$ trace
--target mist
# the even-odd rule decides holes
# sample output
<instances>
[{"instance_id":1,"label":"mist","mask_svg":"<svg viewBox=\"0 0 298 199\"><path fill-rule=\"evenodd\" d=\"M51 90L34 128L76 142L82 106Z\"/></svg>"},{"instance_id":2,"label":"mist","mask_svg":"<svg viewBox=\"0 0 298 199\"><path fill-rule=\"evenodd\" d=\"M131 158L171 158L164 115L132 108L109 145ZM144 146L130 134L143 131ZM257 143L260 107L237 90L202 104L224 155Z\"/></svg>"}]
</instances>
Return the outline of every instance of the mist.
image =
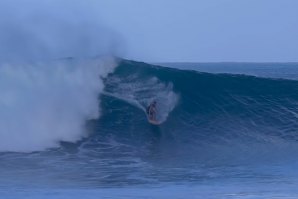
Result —
<instances>
[{"instance_id":1,"label":"mist","mask_svg":"<svg viewBox=\"0 0 298 199\"><path fill-rule=\"evenodd\" d=\"M103 23L96 11L94 4L86 4L81 1L65 1L51 0L39 1L35 0L17 1L0 1L0 141L0 151L21 152L39 151L54 147L59 147L61 141L76 142L87 135L85 124L87 120L100 118L99 96L104 88L103 79L118 65L112 57L119 55L122 41L121 36L115 31Z\"/></svg>"},{"instance_id":2,"label":"mist","mask_svg":"<svg viewBox=\"0 0 298 199\"><path fill-rule=\"evenodd\" d=\"M19 61L40 61L58 59L68 57L74 57L78 58L105 55L115 55L120 56L119 52L121 51L122 39L120 35L110 27L102 22L93 3L85 3L81 1L54 0L36 1L38 0L14 1L4 0L0 2L0 61L4 62Z\"/></svg>"}]
</instances>

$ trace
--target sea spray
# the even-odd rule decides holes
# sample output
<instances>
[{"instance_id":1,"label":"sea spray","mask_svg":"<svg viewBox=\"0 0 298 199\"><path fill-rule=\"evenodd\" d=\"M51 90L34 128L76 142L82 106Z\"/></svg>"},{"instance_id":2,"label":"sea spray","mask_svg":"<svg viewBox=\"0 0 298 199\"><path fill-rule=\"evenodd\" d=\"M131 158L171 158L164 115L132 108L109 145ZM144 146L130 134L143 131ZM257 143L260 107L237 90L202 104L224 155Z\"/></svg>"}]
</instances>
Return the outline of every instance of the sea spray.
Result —
<instances>
[{"instance_id":1,"label":"sea spray","mask_svg":"<svg viewBox=\"0 0 298 199\"><path fill-rule=\"evenodd\" d=\"M108 58L106 59L78 60L69 59L46 63L0 65L0 72L0 151L28 152L46 149L59 146L60 141L76 142L85 135L84 125L86 120L99 117L100 113L98 102L98 97L104 87L102 79L115 68L116 64L115 60Z\"/></svg>"}]
</instances>

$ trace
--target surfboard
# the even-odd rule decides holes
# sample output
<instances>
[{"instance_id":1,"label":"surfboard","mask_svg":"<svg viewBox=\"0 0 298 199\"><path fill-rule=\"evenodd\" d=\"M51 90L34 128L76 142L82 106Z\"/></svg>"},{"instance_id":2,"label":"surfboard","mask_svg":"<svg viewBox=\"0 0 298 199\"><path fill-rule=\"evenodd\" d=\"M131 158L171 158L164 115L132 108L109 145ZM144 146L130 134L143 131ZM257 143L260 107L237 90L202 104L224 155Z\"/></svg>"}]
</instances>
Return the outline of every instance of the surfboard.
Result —
<instances>
[{"instance_id":1,"label":"surfboard","mask_svg":"<svg viewBox=\"0 0 298 199\"><path fill-rule=\"evenodd\" d=\"M159 125L162 123L156 120L151 120L147 114L146 113L148 122L154 125Z\"/></svg>"},{"instance_id":2,"label":"surfboard","mask_svg":"<svg viewBox=\"0 0 298 199\"><path fill-rule=\"evenodd\" d=\"M160 125L161 123L159 121L151 120L148 118L148 122L154 125Z\"/></svg>"}]
</instances>

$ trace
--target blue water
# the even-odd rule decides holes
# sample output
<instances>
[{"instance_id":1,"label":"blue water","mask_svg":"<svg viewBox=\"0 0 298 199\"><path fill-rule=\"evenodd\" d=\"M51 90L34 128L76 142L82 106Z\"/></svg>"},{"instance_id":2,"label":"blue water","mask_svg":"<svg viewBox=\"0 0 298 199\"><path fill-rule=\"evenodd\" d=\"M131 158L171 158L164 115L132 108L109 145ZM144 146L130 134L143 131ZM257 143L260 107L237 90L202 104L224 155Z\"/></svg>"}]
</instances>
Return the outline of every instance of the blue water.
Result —
<instances>
[{"instance_id":1,"label":"blue water","mask_svg":"<svg viewBox=\"0 0 298 199\"><path fill-rule=\"evenodd\" d=\"M114 72L103 78L104 89L98 96L98 105L102 115L96 119L86 119L85 123L86 135L77 142L60 141L58 146L26 153L6 151L0 152L0 198L246 198L298 198L298 173L297 169L298 135L298 80L298 64L289 63L261 64L256 63L244 64L226 63L190 64L163 64L168 67L163 67L137 62L122 60ZM153 100L157 100L158 118L163 124L156 126L147 123L145 108Z\"/></svg>"}]
</instances>

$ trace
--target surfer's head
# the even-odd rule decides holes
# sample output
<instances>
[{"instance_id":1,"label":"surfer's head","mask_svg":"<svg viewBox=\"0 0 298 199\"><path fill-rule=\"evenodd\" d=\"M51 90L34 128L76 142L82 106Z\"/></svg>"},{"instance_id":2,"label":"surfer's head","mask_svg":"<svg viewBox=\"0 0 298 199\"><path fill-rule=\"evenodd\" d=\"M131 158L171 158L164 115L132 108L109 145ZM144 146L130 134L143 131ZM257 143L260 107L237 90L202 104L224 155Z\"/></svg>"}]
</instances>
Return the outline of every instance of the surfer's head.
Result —
<instances>
[{"instance_id":1,"label":"surfer's head","mask_svg":"<svg viewBox=\"0 0 298 199\"><path fill-rule=\"evenodd\" d=\"M154 100L152 103L153 106L154 104L154 106L158 103Z\"/></svg>"}]
</instances>

